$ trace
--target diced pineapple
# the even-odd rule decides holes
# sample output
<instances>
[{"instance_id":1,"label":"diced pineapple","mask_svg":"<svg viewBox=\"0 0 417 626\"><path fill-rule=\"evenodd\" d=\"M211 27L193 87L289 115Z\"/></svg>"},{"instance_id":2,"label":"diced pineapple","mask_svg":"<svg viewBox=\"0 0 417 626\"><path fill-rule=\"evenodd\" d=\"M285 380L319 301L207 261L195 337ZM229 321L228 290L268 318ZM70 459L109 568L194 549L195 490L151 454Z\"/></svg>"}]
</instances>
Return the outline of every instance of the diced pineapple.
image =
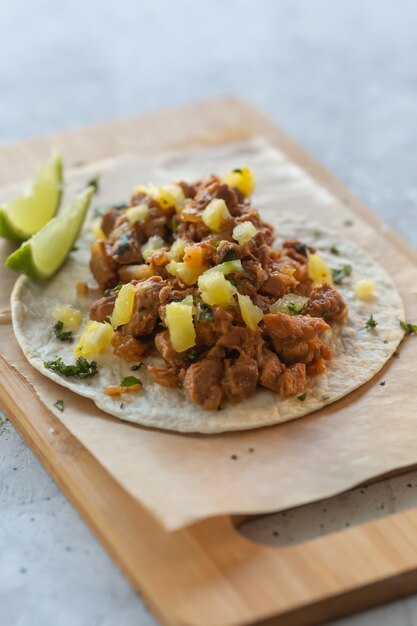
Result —
<instances>
[{"instance_id":1,"label":"diced pineapple","mask_svg":"<svg viewBox=\"0 0 417 626\"><path fill-rule=\"evenodd\" d=\"M136 292L138 290L130 283L123 285L119 291L116 299L115 304L111 318L111 326L115 329L119 326L129 323L132 318Z\"/></svg>"},{"instance_id":2,"label":"diced pineapple","mask_svg":"<svg viewBox=\"0 0 417 626\"><path fill-rule=\"evenodd\" d=\"M184 255L183 259L184 263L193 267L201 267L204 263L204 250L201 246L197 245L190 245L185 247L184 251Z\"/></svg>"},{"instance_id":3,"label":"diced pineapple","mask_svg":"<svg viewBox=\"0 0 417 626\"><path fill-rule=\"evenodd\" d=\"M151 183L150 184L137 186L133 189L135 194L142 193L155 200L160 204L163 209L167 209L175 206L176 212L181 212L185 205L185 195L180 185L174 184L162 186L156 186Z\"/></svg>"},{"instance_id":4,"label":"diced pineapple","mask_svg":"<svg viewBox=\"0 0 417 626\"><path fill-rule=\"evenodd\" d=\"M165 322L168 327L171 343L175 351L182 352L194 346L196 342L196 336L193 319L193 301L192 296L189 296L181 302L172 302L166 305L165 314Z\"/></svg>"},{"instance_id":5,"label":"diced pineapple","mask_svg":"<svg viewBox=\"0 0 417 626\"><path fill-rule=\"evenodd\" d=\"M202 214L202 218L203 222L211 231L216 232L221 232L224 221L228 220L231 216L226 205L225 201L222 199L213 199L205 208Z\"/></svg>"},{"instance_id":6,"label":"diced pineapple","mask_svg":"<svg viewBox=\"0 0 417 626\"><path fill-rule=\"evenodd\" d=\"M307 265L309 277L313 280L313 285L320 285L325 282L333 283L333 279L331 271L329 267L322 257L317 254L310 254L308 257L308 265Z\"/></svg>"},{"instance_id":7,"label":"diced pineapple","mask_svg":"<svg viewBox=\"0 0 417 626\"><path fill-rule=\"evenodd\" d=\"M234 260L230 261L227 261L213 267L206 271L207 274L218 272L223 273L221 274L227 275L233 273L239 273L243 272L242 264L240 260Z\"/></svg>"},{"instance_id":8,"label":"diced pineapple","mask_svg":"<svg viewBox=\"0 0 417 626\"><path fill-rule=\"evenodd\" d=\"M155 252L167 246L166 242L161 237L157 235L152 235L148 240L142 247L141 250L142 255L146 262Z\"/></svg>"},{"instance_id":9,"label":"diced pineapple","mask_svg":"<svg viewBox=\"0 0 417 626\"><path fill-rule=\"evenodd\" d=\"M169 258L176 261L181 261L183 258L186 246L187 246L187 241L178 237L172 244L168 254Z\"/></svg>"},{"instance_id":10,"label":"diced pineapple","mask_svg":"<svg viewBox=\"0 0 417 626\"><path fill-rule=\"evenodd\" d=\"M254 304L249 296L237 293L238 300L241 313L243 319L246 324L250 329L255 330L263 317L263 311L259 307Z\"/></svg>"},{"instance_id":11,"label":"diced pineapple","mask_svg":"<svg viewBox=\"0 0 417 626\"><path fill-rule=\"evenodd\" d=\"M112 326L106 322L101 322L90 320L85 327L77 344L74 349L74 352L77 357L80 356L87 358L100 353L104 351L111 343L114 333Z\"/></svg>"},{"instance_id":12,"label":"diced pineapple","mask_svg":"<svg viewBox=\"0 0 417 626\"><path fill-rule=\"evenodd\" d=\"M208 305L216 305L222 307L227 307L233 304L234 300L234 296L236 293L236 289L230 282L226 280L224 274L220 272L206 272L198 278L198 287L201 293L202 298Z\"/></svg>"},{"instance_id":13,"label":"diced pineapple","mask_svg":"<svg viewBox=\"0 0 417 626\"><path fill-rule=\"evenodd\" d=\"M180 262L173 260L166 267L167 271L171 274L178 277L187 285L194 285L197 281L198 277L207 270L207 266L193 266Z\"/></svg>"},{"instance_id":14,"label":"diced pineapple","mask_svg":"<svg viewBox=\"0 0 417 626\"><path fill-rule=\"evenodd\" d=\"M52 316L55 321L62 321L65 330L72 331L76 330L82 322L83 317L80 311L74 308L70 306L57 307L52 310Z\"/></svg>"},{"instance_id":15,"label":"diced pineapple","mask_svg":"<svg viewBox=\"0 0 417 626\"><path fill-rule=\"evenodd\" d=\"M222 177L222 182L232 187L236 187L245 196L249 196L253 193L255 185L255 181L253 171L247 167L243 167L245 168L235 169L230 172Z\"/></svg>"},{"instance_id":16,"label":"diced pineapple","mask_svg":"<svg viewBox=\"0 0 417 626\"><path fill-rule=\"evenodd\" d=\"M252 239L256 234L257 230L251 221L246 221L239 224L237 224L233 231L232 235L235 240L241 245L243 245Z\"/></svg>"},{"instance_id":17,"label":"diced pineapple","mask_svg":"<svg viewBox=\"0 0 417 626\"><path fill-rule=\"evenodd\" d=\"M363 279L356 282L355 287L355 293L358 298L362 300L372 299L375 294L375 281L372 279Z\"/></svg>"},{"instance_id":18,"label":"diced pineapple","mask_svg":"<svg viewBox=\"0 0 417 626\"><path fill-rule=\"evenodd\" d=\"M270 313L281 313L293 315L301 314L305 310L308 298L300 295L294 294L288 294L283 297L279 299L274 303L270 307Z\"/></svg>"},{"instance_id":19,"label":"diced pineapple","mask_svg":"<svg viewBox=\"0 0 417 626\"><path fill-rule=\"evenodd\" d=\"M92 231L95 238L98 239L102 240L106 240L106 236L102 229L101 224L102 217L98 217L93 221L92 226Z\"/></svg>"},{"instance_id":20,"label":"diced pineapple","mask_svg":"<svg viewBox=\"0 0 417 626\"><path fill-rule=\"evenodd\" d=\"M128 208L125 215L128 219L130 223L143 222L145 221L149 214L149 206L145 203L141 203L141 204Z\"/></svg>"}]
</instances>

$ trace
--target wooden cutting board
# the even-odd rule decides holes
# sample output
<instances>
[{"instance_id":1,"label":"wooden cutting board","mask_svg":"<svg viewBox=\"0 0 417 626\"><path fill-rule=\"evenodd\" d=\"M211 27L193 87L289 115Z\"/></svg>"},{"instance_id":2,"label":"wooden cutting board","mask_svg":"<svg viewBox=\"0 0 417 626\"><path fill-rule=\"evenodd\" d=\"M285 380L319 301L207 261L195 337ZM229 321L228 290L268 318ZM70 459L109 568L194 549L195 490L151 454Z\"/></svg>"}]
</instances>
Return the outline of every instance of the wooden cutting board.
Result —
<instances>
[{"instance_id":1,"label":"wooden cutting board","mask_svg":"<svg viewBox=\"0 0 417 626\"><path fill-rule=\"evenodd\" d=\"M407 594L417 589L417 508L290 547L271 547L256 545L240 535L230 517L208 520L173 533L167 533L103 468L93 457L40 402L29 386L5 361L0 360L0 404L15 426L98 537L111 555L163 624L171 626L222 626L267 623L291 625L314 624ZM354 211L377 228L381 221L327 172L249 104L235 99L209 101L147 116L54 135L0 148L0 185L10 184L28 176L37 162L46 158L52 148L60 149L67 163L94 161L133 150L143 152L203 142L214 143L262 134L267 137ZM390 239L405 252L413 264L417 262L417 253L394 233Z\"/></svg>"}]
</instances>

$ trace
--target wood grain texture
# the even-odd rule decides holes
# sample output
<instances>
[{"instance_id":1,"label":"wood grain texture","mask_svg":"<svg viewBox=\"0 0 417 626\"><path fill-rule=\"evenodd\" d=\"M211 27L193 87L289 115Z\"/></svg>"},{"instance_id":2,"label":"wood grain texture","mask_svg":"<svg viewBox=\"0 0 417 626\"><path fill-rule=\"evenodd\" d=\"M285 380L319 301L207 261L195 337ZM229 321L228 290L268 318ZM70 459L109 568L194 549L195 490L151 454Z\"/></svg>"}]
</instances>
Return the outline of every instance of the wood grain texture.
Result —
<instances>
[{"instance_id":1,"label":"wood grain texture","mask_svg":"<svg viewBox=\"0 0 417 626\"><path fill-rule=\"evenodd\" d=\"M41 403L15 370L0 360L1 404L19 431L134 585L142 594L162 623L167 625L216 626L262 623L293 625L313 624L407 594L417 588L417 508L295 546L275 548L253 544L237 532L230 518L208 520L174 533L166 533L144 509L115 482L90 454ZM35 163L46 156L52 146L61 150L67 162L90 161L132 150L151 151L198 142L214 143L259 134L265 135L371 225L378 229L381 221L270 122L246 103L230 99L200 103L175 110L35 140L0 149L0 184L12 183L27 176ZM417 253L393 233L389 237L415 264Z\"/></svg>"}]
</instances>

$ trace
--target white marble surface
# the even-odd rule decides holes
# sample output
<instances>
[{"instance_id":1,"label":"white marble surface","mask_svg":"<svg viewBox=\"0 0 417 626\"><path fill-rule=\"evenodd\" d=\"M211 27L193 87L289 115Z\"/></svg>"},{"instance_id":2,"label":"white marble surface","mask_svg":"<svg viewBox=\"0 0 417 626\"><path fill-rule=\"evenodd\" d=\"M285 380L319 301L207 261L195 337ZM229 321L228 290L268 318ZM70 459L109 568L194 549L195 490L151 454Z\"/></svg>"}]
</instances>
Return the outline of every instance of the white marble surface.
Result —
<instances>
[{"instance_id":1,"label":"white marble surface","mask_svg":"<svg viewBox=\"0 0 417 626\"><path fill-rule=\"evenodd\" d=\"M314 0L246 0L108 1L4 0L0 5L0 142L8 142L86 123L120 117L208 96L235 94L252 99L280 123L409 240L417 246L417 36L417 4L411 0ZM8 422L0 425L0 625L17 626L149 626L156 623L79 517ZM417 473L413 473L337 499L250 524L244 532L255 539L274 543L293 542L417 504ZM417 596L337 622L337 626L417 626Z\"/></svg>"}]
</instances>

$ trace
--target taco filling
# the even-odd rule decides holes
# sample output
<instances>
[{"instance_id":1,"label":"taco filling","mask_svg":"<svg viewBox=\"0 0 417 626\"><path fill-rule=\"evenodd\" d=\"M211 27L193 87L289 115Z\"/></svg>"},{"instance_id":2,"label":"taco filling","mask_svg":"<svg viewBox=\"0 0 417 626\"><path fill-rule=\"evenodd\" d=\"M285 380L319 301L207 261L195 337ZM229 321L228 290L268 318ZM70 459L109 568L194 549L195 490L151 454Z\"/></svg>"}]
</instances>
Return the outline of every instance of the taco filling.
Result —
<instances>
[{"instance_id":1,"label":"taco filling","mask_svg":"<svg viewBox=\"0 0 417 626\"><path fill-rule=\"evenodd\" d=\"M93 333L97 336L97 323L110 331L112 352L131 364L137 364L156 354L162 357L163 365L147 365L154 384L170 388L183 388L190 401L210 411L249 398L261 386L284 398L297 395L301 401L312 379L323 374L332 358L332 350L329 342L332 326L342 324L348 314L348 307L333 282L332 273L313 247L297 239L285 241L280 247L273 247L274 228L262 219L249 200L253 189L253 174L247 167L222 177L212 176L191 184L182 181L162 187L142 186L136 188L127 206L108 209L95 227L99 237L92 245L90 267L102 294L90 307L90 325L96 323ZM89 332L87 327L75 350L78 356L89 356L83 352ZM106 389L109 396L118 392Z\"/></svg>"}]
</instances>

